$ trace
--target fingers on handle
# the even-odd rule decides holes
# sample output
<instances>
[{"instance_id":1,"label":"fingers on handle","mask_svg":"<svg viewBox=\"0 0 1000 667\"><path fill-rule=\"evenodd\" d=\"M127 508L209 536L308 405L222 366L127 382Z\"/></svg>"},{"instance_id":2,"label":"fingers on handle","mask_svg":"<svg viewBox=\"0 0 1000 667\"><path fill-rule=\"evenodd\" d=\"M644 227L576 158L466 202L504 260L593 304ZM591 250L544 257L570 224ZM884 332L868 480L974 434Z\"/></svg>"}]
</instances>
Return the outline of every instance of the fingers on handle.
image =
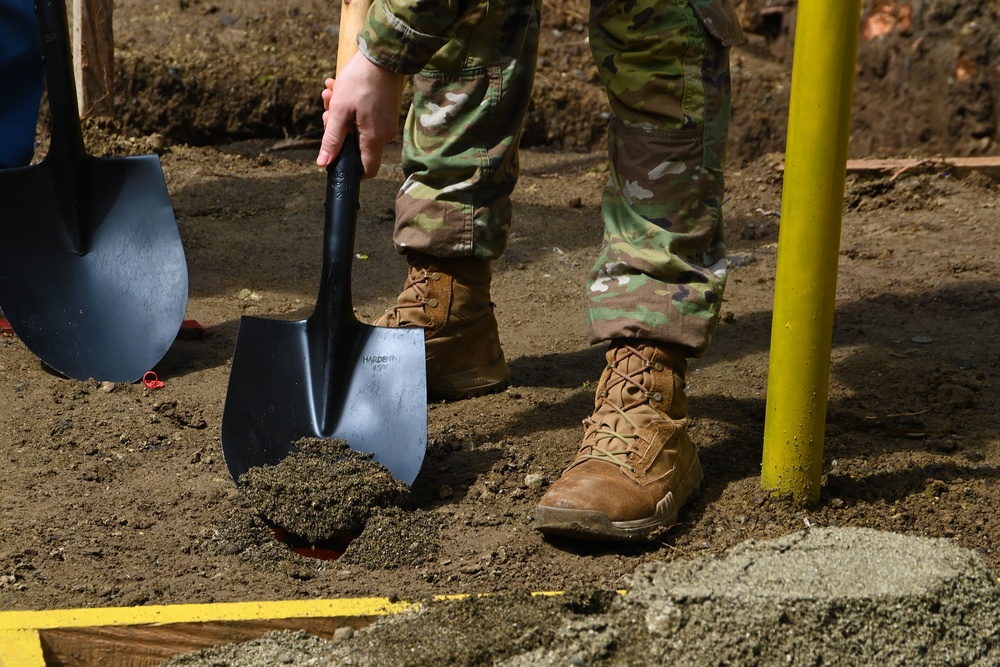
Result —
<instances>
[{"instance_id":1,"label":"fingers on handle","mask_svg":"<svg viewBox=\"0 0 1000 667\"><path fill-rule=\"evenodd\" d=\"M329 109L329 105L333 95L335 83L335 79L330 78L325 79L325 85L324 89L321 93L321 97L323 101L324 109Z\"/></svg>"},{"instance_id":2,"label":"fingers on handle","mask_svg":"<svg viewBox=\"0 0 1000 667\"><path fill-rule=\"evenodd\" d=\"M322 115L322 119L325 129L320 151L316 160L317 164L321 166L328 166L338 154L343 141L345 131L330 123L330 104L335 84L334 78L327 78L324 83L325 87L321 94L325 111Z\"/></svg>"},{"instance_id":3,"label":"fingers on handle","mask_svg":"<svg viewBox=\"0 0 1000 667\"><path fill-rule=\"evenodd\" d=\"M335 159L341 148L346 134L346 128L339 124L334 122L327 122L319 154L315 162L320 166L326 167Z\"/></svg>"},{"instance_id":4,"label":"fingers on handle","mask_svg":"<svg viewBox=\"0 0 1000 667\"><path fill-rule=\"evenodd\" d=\"M370 178L375 176L378 172L381 164L383 143L376 141L371 141L371 137L361 134L359 137L359 145L364 173L364 178Z\"/></svg>"}]
</instances>

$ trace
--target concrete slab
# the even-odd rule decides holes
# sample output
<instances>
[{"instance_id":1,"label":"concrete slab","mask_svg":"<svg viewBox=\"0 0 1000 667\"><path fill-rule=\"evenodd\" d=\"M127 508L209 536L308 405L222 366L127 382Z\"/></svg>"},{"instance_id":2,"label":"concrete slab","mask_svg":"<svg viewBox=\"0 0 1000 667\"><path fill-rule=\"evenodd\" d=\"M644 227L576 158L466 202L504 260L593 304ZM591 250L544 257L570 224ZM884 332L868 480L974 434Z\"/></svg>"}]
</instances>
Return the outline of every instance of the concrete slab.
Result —
<instances>
[{"instance_id":1,"label":"concrete slab","mask_svg":"<svg viewBox=\"0 0 1000 667\"><path fill-rule=\"evenodd\" d=\"M644 624L649 637L649 654L662 664L732 665L1000 665L1000 584L977 553L960 548L951 540L919 538L859 528L815 528L772 541L743 543L723 558L646 565L636 571L623 602Z\"/></svg>"}]
</instances>

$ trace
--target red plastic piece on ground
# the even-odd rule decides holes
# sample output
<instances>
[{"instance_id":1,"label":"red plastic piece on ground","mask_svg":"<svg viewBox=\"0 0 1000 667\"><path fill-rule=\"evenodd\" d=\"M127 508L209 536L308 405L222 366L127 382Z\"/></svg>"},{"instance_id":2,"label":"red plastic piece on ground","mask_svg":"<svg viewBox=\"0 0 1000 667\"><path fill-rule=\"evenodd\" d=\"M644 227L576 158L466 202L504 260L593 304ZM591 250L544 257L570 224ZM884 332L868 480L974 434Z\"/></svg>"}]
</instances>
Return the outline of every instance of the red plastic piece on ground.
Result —
<instances>
[{"instance_id":1,"label":"red plastic piece on ground","mask_svg":"<svg viewBox=\"0 0 1000 667\"><path fill-rule=\"evenodd\" d=\"M15 333L9 322L6 318L0 318L0 336L7 337L14 337Z\"/></svg>"},{"instance_id":2,"label":"red plastic piece on ground","mask_svg":"<svg viewBox=\"0 0 1000 667\"><path fill-rule=\"evenodd\" d=\"M182 322L177 338L183 340L197 340L205 337L208 333L204 327L196 320L192 319L187 319Z\"/></svg>"},{"instance_id":3,"label":"red plastic piece on ground","mask_svg":"<svg viewBox=\"0 0 1000 667\"><path fill-rule=\"evenodd\" d=\"M150 389L158 389L163 387L164 383L158 379L158 377L156 373L152 371L148 371L143 377L142 381L145 386Z\"/></svg>"}]
</instances>

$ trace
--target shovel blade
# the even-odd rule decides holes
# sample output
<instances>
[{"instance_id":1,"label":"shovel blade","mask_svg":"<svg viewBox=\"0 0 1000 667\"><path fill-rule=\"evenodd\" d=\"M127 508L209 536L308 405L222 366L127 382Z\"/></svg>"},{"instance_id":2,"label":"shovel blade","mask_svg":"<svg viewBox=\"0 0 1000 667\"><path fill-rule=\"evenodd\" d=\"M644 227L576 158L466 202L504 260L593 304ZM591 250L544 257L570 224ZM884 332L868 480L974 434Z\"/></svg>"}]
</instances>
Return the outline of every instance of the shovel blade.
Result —
<instances>
[{"instance_id":1,"label":"shovel blade","mask_svg":"<svg viewBox=\"0 0 1000 667\"><path fill-rule=\"evenodd\" d=\"M187 306L188 280L185 255L158 157L152 155L122 158L87 158L79 165L79 198L69 202L48 162L0 172L0 198L4 203L0 218L0 307L23 343L47 365L69 378L122 382L137 381L163 357L178 333Z\"/></svg>"},{"instance_id":2,"label":"shovel blade","mask_svg":"<svg viewBox=\"0 0 1000 667\"><path fill-rule=\"evenodd\" d=\"M427 438L427 404L424 341L423 330L374 327L356 321L340 323L331 359L326 353L330 331L311 326L309 320L287 321L242 317L239 328L222 422L222 445L225 462L234 481L250 468L276 464L295 451L294 442L304 437L345 439L352 449L370 454L399 480L412 485L423 462Z\"/></svg>"}]
</instances>

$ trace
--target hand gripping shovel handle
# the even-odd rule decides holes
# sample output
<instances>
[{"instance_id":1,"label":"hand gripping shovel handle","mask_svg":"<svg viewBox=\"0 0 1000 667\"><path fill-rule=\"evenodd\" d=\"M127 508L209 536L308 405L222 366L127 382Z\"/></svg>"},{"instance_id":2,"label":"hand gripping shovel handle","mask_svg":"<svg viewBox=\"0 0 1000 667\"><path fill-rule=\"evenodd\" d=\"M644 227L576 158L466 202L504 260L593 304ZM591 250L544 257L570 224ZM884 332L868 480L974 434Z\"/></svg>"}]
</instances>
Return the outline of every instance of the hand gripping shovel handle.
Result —
<instances>
[{"instance_id":1,"label":"hand gripping shovel handle","mask_svg":"<svg viewBox=\"0 0 1000 667\"><path fill-rule=\"evenodd\" d=\"M363 170L357 133L348 133L335 160L327 168L326 209L322 276L316 309L309 319L311 325L325 331L337 323L354 321L353 307L350 285L360 187ZM338 46L337 73L358 50L357 37L372 0L343 0L341 7L340 32ZM336 345L336 336L332 336L331 345Z\"/></svg>"}]
</instances>

